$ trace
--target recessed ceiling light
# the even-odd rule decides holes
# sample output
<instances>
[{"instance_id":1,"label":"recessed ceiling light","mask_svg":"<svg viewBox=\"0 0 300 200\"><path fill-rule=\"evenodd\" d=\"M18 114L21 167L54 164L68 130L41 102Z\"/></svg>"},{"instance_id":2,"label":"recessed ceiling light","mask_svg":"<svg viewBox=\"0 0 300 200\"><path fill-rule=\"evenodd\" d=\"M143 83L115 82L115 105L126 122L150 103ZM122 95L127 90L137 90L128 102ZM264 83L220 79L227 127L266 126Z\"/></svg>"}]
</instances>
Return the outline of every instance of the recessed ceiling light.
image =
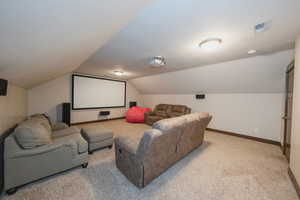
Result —
<instances>
[{"instance_id":1,"label":"recessed ceiling light","mask_svg":"<svg viewBox=\"0 0 300 200\"><path fill-rule=\"evenodd\" d=\"M114 71L113 73L118 76L120 76L124 75L124 72L122 71Z\"/></svg>"},{"instance_id":2,"label":"recessed ceiling light","mask_svg":"<svg viewBox=\"0 0 300 200\"><path fill-rule=\"evenodd\" d=\"M161 67L167 64L166 63L166 62L164 57L160 56L156 56L152 58L151 57L150 64L151 66L156 67Z\"/></svg>"},{"instance_id":3,"label":"recessed ceiling light","mask_svg":"<svg viewBox=\"0 0 300 200\"><path fill-rule=\"evenodd\" d=\"M253 54L257 52L256 50L252 49L253 50L249 50L248 53L249 54Z\"/></svg>"},{"instance_id":4,"label":"recessed ceiling light","mask_svg":"<svg viewBox=\"0 0 300 200\"><path fill-rule=\"evenodd\" d=\"M199 44L199 48L200 47L205 50L207 51L211 51L216 49L219 48L222 42L222 40L218 38L210 38L212 39L207 39L203 41Z\"/></svg>"}]
</instances>

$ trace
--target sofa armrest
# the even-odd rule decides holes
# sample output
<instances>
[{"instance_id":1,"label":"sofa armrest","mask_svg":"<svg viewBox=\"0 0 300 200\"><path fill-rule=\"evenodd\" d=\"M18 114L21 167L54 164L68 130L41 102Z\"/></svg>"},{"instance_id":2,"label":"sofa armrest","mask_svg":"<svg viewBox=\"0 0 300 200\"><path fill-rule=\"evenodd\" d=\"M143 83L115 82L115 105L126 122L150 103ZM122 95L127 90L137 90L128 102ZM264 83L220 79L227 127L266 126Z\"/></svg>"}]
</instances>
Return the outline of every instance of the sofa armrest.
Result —
<instances>
[{"instance_id":1,"label":"sofa armrest","mask_svg":"<svg viewBox=\"0 0 300 200\"><path fill-rule=\"evenodd\" d=\"M51 126L52 130L52 131L56 131L68 128L70 127L66 124L61 122L59 123L54 124Z\"/></svg>"},{"instance_id":2,"label":"sofa armrest","mask_svg":"<svg viewBox=\"0 0 300 200\"><path fill-rule=\"evenodd\" d=\"M87 142L82 138L80 134L75 134L73 135L72 135L53 140L54 141L50 144L45 145L38 147L37 147L30 149L24 149L12 147L13 149L9 152L5 154L5 158L14 159L24 157L29 157L48 153L59 149L60 148L65 148L66 151L68 151L72 152L72 155L75 156L78 154L82 153L87 152L88 146Z\"/></svg>"},{"instance_id":3,"label":"sofa armrest","mask_svg":"<svg viewBox=\"0 0 300 200\"><path fill-rule=\"evenodd\" d=\"M56 138L54 141L54 143L57 143L62 144L66 146L70 146L75 154L80 154L88 151L88 144L86 140L84 139L80 133L76 133L74 134L62 137Z\"/></svg>"},{"instance_id":4,"label":"sofa armrest","mask_svg":"<svg viewBox=\"0 0 300 200\"><path fill-rule=\"evenodd\" d=\"M124 137L120 136L116 138L115 139L115 144L117 145L124 150L134 155L136 154L138 148L139 142L139 140L130 138L128 137Z\"/></svg>"},{"instance_id":5,"label":"sofa armrest","mask_svg":"<svg viewBox=\"0 0 300 200\"><path fill-rule=\"evenodd\" d=\"M126 140L120 138L116 138L115 141L115 155L116 165L119 170L134 184L138 187L144 187L144 168L143 164L137 156L136 153L136 149L134 148L126 142Z\"/></svg>"},{"instance_id":6,"label":"sofa armrest","mask_svg":"<svg viewBox=\"0 0 300 200\"><path fill-rule=\"evenodd\" d=\"M5 158L12 158L14 159L24 157L29 157L46 153L53 151L64 146L63 144L47 144L49 145L45 145L38 147L30 149L24 149L16 151L15 152L8 155L8 153Z\"/></svg>"},{"instance_id":7,"label":"sofa armrest","mask_svg":"<svg viewBox=\"0 0 300 200\"><path fill-rule=\"evenodd\" d=\"M187 107L185 115L186 114L190 114L191 112L191 108Z\"/></svg>"}]
</instances>

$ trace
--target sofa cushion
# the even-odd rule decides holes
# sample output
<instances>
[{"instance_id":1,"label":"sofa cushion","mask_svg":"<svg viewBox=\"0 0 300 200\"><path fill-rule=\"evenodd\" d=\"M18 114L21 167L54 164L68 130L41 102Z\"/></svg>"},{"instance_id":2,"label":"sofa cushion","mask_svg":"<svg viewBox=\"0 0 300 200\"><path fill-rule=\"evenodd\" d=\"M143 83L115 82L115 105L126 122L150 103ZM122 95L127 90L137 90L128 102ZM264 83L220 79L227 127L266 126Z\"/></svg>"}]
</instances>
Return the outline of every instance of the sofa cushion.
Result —
<instances>
[{"instance_id":1,"label":"sofa cushion","mask_svg":"<svg viewBox=\"0 0 300 200\"><path fill-rule=\"evenodd\" d=\"M167 114L166 111L155 111L155 115L166 118L167 117L169 116Z\"/></svg>"},{"instance_id":2,"label":"sofa cushion","mask_svg":"<svg viewBox=\"0 0 300 200\"><path fill-rule=\"evenodd\" d=\"M62 129L55 131L53 131L51 136L54 138L67 136L70 135L78 133L80 133L80 129L76 127L70 127Z\"/></svg>"},{"instance_id":3,"label":"sofa cushion","mask_svg":"<svg viewBox=\"0 0 300 200\"><path fill-rule=\"evenodd\" d=\"M167 110L169 105L165 104L160 104L156 106L155 109L155 110L160 111L166 111Z\"/></svg>"},{"instance_id":4,"label":"sofa cushion","mask_svg":"<svg viewBox=\"0 0 300 200\"><path fill-rule=\"evenodd\" d=\"M40 123L35 120L27 120L19 125L15 130L14 134L18 143L22 148L27 149L28 149L40 146L51 143L51 132L41 123Z\"/></svg>"},{"instance_id":5,"label":"sofa cushion","mask_svg":"<svg viewBox=\"0 0 300 200\"><path fill-rule=\"evenodd\" d=\"M162 131L166 131L172 129L172 128L176 128L182 126L186 123L186 118L182 117L176 117L174 118L164 119L154 123L152 127L152 128L157 129Z\"/></svg>"},{"instance_id":6,"label":"sofa cushion","mask_svg":"<svg viewBox=\"0 0 300 200\"><path fill-rule=\"evenodd\" d=\"M172 108L172 112L184 114L186 109L186 107L181 105L173 105Z\"/></svg>"},{"instance_id":7,"label":"sofa cushion","mask_svg":"<svg viewBox=\"0 0 300 200\"><path fill-rule=\"evenodd\" d=\"M74 134L62 137L56 138L53 141L53 143L57 144L61 144L66 145L72 148L75 153L84 153L88 151L88 144L86 140L82 137L80 133L74 133Z\"/></svg>"}]
</instances>

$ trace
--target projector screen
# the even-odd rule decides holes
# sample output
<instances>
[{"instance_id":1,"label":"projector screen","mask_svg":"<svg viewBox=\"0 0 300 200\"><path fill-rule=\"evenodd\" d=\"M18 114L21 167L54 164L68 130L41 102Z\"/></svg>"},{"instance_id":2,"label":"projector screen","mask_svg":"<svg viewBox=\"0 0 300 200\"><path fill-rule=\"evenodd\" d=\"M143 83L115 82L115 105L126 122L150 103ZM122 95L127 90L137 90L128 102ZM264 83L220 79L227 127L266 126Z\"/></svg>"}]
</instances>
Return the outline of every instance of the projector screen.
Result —
<instances>
[{"instance_id":1,"label":"projector screen","mask_svg":"<svg viewBox=\"0 0 300 200\"><path fill-rule=\"evenodd\" d=\"M73 110L91 109L106 108L110 108L125 107L126 103L126 81L121 81L94 77L82 75L72 75L72 106Z\"/></svg>"}]
</instances>

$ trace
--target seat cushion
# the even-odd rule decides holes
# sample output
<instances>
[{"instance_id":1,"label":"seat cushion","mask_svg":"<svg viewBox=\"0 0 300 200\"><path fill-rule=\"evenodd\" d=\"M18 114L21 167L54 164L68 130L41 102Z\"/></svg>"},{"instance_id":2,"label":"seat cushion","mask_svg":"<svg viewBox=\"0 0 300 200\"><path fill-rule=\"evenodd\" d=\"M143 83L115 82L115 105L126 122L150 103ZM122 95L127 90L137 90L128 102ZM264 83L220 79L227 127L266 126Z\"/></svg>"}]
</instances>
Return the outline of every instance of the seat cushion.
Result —
<instances>
[{"instance_id":1,"label":"seat cushion","mask_svg":"<svg viewBox=\"0 0 300 200\"><path fill-rule=\"evenodd\" d=\"M167 114L166 111L161 111L157 110L156 112L155 110L155 115L165 118L169 116Z\"/></svg>"},{"instance_id":2,"label":"seat cushion","mask_svg":"<svg viewBox=\"0 0 300 200\"><path fill-rule=\"evenodd\" d=\"M28 120L18 125L14 132L14 134L18 143L22 148L27 149L28 149L40 146L51 143L51 132L41 123L35 120Z\"/></svg>"},{"instance_id":3,"label":"seat cushion","mask_svg":"<svg viewBox=\"0 0 300 200\"><path fill-rule=\"evenodd\" d=\"M82 137L80 133L76 133L74 134L62 137L60 137L53 139L53 143L59 144L64 144L69 146L77 153L83 153L88 151L88 144L86 140ZM70 145L71 144L73 145Z\"/></svg>"},{"instance_id":4,"label":"seat cushion","mask_svg":"<svg viewBox=\"0 0 300 200\"><path fill-rule=\"evenodd\" d=\"M101 126L96 126L98 127L91 127L83 128L82 130L82 134L85 139L89 142L99 142L104 140L109 139L113 137L113 132L111 130Z\"/></svg>"},{"instance_id":5,"label":"seat cushion","mask_svg":"<svg viewBox=\"0 0 300 200\"><path fill-rule=\"evenodd\" d=\"M69 128L65 128L60 130L54 131L52 132L52 136L53 138L62 137L78 133L80 133L80 129L76 127L67 127Z\"/></svg>"}]
</instances>

